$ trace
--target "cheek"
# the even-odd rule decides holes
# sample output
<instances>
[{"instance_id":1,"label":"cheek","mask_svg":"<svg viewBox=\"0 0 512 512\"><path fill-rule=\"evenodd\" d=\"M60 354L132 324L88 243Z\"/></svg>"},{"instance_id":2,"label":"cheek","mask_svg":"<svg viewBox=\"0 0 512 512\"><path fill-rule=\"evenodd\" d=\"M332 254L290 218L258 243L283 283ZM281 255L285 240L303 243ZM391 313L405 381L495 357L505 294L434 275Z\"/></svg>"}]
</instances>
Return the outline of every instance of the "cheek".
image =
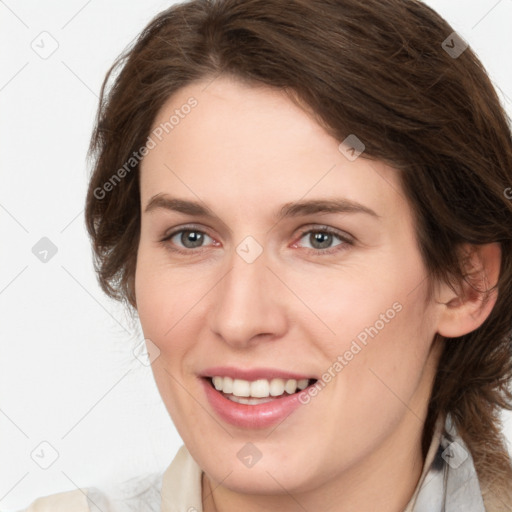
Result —
<instances>
[{"instance_id":1,"label":"cheek","mask_svg":"<svg viewBox=\"0 0 512 512\"><path fill-rule=\"evenodd\" d=\"M429 356L429 351L434 333L430 320L431 314L425 307L422 297L413 300L409 297L402 297L400 301L394 301L395 308L385 309L389 304L385 301L375 308L376 304L368 305L368 309L373 311L373 315L367 315L362 328L354 326L353 332L359 328L358 334L345 338L341 362L342 367L335 385L337 395L345 408L351 411L355 420L350 427L360 429L358 440L375 436L374 425L381 424L381 432L386 431L386 427L391 428L408 410L421 417L425 396L423 387L425 365Z\"/></svg>"},{"instance_id":2,"label":"cheek","mask_svg":"<svg viewBox=\"0 0 512 512\"><path fill-rule=\"evenodd\" d=\"M362 347L389 345L405 342L424 324L423 320L427 305L424 300L424 290L418 285L423 277L423 267L419 264L405 271L399 260L390 261L388 266L383 259L370 265L324 270L300 274L289 272L286 276L287 282L304 304L308 305L314 316L305 311L303 304L297 302L293 320L307 330L315 329L314 340L331 359L351 348L352 341L357 340ZM310 317L309 327L305 325L304 315Z\"/></svg>"},{"instance_id":3,"label":"cheek","mask_svg":"<svg viewBox=\"0 0 512 512\"><path fill-rule=\"evenodd\" d=\"M186 426L193 422L202 428L201 410L197 410L185 389L186 378L184 365L196 335L192 331L194 324L189 321L197 313L198 299L201 295L198 282L182 269L170 269L167 265L157 261L142 249L139 253L135 282L138 315L145 338L150 339L160 350L159 356L152 362L151 367L157 388L168 411L183 439L188 439Z\"/></svg>"},{"instance_id":4,"label":"cheek","mask_svg":"<svg viewBox=\"0 0 512 512\"><path fill-rule=\"evenodd\" d=\"M176 332L182 330L187 324L187 315L195 309L201 296L204 285L191 271L180 268L172 268L161 258L155 258L151 250L140 246L135 277L135 290L137 301L137 309L144 335L156 343L162 351L166 350L164 340L173 340L173 344L183 338L183 336L177 337Z\"/></svg>"},{"instance_id":5,"label":"cheek","mask_svg":"<svg viewBox=\"0 0 512 512\"><path fill-rule=\"evenodd\" d=\"M351 403L351 410L358 410L361 416L375 417L376 413L385 414L403 406L397 396L407 403L419 385L435 331L435 321L432 307L426 300L426 286L424 266L417 251L411 250L407 256L396 254L386 258L382 257L364 270L358 268L344 274L337 280L316 280L318 287L301 288L306 303L314 305L316 313L331 330L331 334L320 338L322 350L328 362L323 370L331 381L342 402Z\"/></svg>"}]
</instances>

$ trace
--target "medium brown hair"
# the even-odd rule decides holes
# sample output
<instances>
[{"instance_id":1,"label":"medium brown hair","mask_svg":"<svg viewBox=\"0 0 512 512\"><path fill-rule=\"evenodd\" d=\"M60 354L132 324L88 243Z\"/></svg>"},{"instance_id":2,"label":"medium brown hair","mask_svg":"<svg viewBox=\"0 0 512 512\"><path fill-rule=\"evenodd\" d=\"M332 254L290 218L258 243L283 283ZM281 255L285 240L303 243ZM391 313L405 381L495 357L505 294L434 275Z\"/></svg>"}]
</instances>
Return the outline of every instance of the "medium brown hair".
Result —
<instances>
[{"instance_id":1,"label":"medium brown hair","mask_svg":"<svg viewBox=\"0 0 512 512\"><path fill-rule=\"evenodd\" d=\"M157 113L173 93L191 82L226 74L243 81L281 89L310 110L326 130L340 141L354 133L366 146L363 157L381 160L398 169L403 191L415 215L418 244L431 281L441 280L455 284L465 278L460 252L462 244L501 243L502 252L497 301L489 317L479 329L459 338L447 340L438 368L424 430L423 447L425 453L436 417L450 412L459 431L471 451L484 493L495 496L512 506L506 497L512 481L512 468L498 416L503 408L512 409L511 379L512 375L511 331L512 320L512 202L505 191L512 186L512 143L509 121L483 66L469 47L455 58L441 44L454 32L450 25L431 9L417 0L193 0L175 5L156 16L108 72L102 87L99 111L89 153L94 163L86 203L86 224L92 240L99 282L106 293L135 308L134 279L140 227L139 164L130 157L146 144ZM123 167L122 179L112 184L112 176Z\"/></svg>"}]
</instances>

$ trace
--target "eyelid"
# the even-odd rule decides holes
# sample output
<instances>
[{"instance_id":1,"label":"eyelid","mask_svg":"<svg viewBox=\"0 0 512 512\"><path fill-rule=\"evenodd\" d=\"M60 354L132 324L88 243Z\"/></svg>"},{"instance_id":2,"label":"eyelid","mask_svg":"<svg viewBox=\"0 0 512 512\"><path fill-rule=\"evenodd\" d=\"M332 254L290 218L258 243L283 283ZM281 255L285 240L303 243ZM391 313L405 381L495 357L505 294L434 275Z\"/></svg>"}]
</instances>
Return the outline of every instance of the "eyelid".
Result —
<instances>
[{"instance_id":1,"label":"eyelid","mask_svg":"<svg viewBox=\"0 0 512 512\"><path fill-rule=\"evenodd\" d=\"M165 241L171 238L182 231L187 231L187 230L200 232L206 234L213 239L215 238L203 227L199 227L196 225L190 224L179 226L178 227L167 230L161 238L160 241Z\"/></svg>"},{"instance_id":2,"label":"eyelid","mask_svg":"<svg viewBox=\"0 0 512 512\"><path fill-rule=\"evenodd\" d=\"M325 225L314 224L304 228L301 228L299 239L305 235L311 232L325 232L337 236L341 239L348 242L349 241L354 242L356 238L344 231Z\"/></svg>"}]
</instances>

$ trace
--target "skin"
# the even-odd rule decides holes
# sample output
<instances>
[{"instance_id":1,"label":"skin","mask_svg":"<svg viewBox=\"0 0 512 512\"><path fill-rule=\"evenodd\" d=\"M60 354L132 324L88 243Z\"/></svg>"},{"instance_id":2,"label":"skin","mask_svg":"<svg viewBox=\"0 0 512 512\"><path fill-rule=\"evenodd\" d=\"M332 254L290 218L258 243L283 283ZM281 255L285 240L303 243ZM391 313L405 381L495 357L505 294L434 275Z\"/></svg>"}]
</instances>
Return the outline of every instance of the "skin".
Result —
<instances>
[{"instance_id":1,"label":"skin","mask_svg":"<svg viewBox=\"0 0 512 512\"><path fill-rule=\"evenodd\" d=\"M415 238L415 224L395 169L362 156L351 162L338 149L340 142L326 133L311 117L280 91L242 84L223 75L212 81L196 82L178 91L163 107L154 122L155 128L194 96L199 104L144 157L141 166L141 231L135 279L137 308L145 337L157 346L160 353L151 366L162 398L187 448L204 471L203 495L215 490L205 501L205 511L315 510L336 511L402 511L415 489L422 469L421 435L442 343L433 341L436 333L458 335L478 327L493 306L492 300L478 312L476 302L461 302L449 287L438 285L434 297L428 298L426 273ZM307 405L302 405L276 427L265 429L243 429L224 423L208 405L198 374L208 366L272 367L320 377L350 348L353 339L397 302L403 307ZM354 200L377 213L315 213L276 221L275 215L284 204L311 199L335 198ZM145 211L146 204L158 193L206 204L218 218L198 217L161 208ZM163 243L164 235L183 227L206 234L201 248L187 248L179 234ZM252 236L264 251L250 264L235 249L247 236ZM248 441L257 446L263 456L252 468L244 467L236 454ZM321 231L327 225L352 241L344 242L335 235L324 249L307 230ZM499 250L491 248L483 255L495 262L499 260Z\"/></svg>"}]
</instances>

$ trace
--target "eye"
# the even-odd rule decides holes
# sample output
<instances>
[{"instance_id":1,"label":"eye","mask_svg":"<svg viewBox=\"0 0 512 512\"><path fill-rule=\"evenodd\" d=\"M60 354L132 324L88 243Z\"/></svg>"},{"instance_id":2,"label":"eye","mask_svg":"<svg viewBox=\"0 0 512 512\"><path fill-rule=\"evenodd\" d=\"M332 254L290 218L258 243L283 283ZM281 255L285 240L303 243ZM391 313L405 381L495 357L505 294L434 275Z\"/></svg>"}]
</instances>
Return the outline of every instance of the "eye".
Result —
<instances>
[{"instance_id":1,"label":"eye","mask_svg":"<svg viewBox=\"0 0 512 512\"><path fill-rule=\"evenodd\" d=\"M339 232L329 227L325 226L320 228L307 230L302 232L299 240L304 240L311 245L305 247L311 249L315 253L330 254L346 248L346 246L353 244L353 239L347 235ZM333 245L333 242L337 239L339 242Z\"/></svg>"},{"instance_id":2,"label":"eye","mask_svg":"<svg viewBox=\"0 0 512 512\"><path fill-rule=\"evenodd\" d=\"M191 228L183 228L167 235L160 241L173 250L179 252L189 252L192 250L202 248L205 241L214 241L210 236L201 230L190 227Z\"/></svg>"},{"instance_id":3,"label":"eye","mask_svg":"<svg viewBox=\"0 0 512 512\"><path fill-rule=\"evenodd\" d=\"M353 238L348 235L333 229L327 226L323 226L319 228L306 230L301 233L298 241L305 239L305 248L311 251L315 254L330 254L345 249L354 243ZM205 247L209 243L215 245L221 245L210 236L202 230L191 227L182 227L181 229L173 231L167 235L160 241L165 247L174 252L185 254L189 254L195 250L199 250ZM295 242L291 247L297 247L298 242ZM304 243L299 244L303 247ZM338 243L332 243L338 241Z\"/></svg>"}]
</instances>

